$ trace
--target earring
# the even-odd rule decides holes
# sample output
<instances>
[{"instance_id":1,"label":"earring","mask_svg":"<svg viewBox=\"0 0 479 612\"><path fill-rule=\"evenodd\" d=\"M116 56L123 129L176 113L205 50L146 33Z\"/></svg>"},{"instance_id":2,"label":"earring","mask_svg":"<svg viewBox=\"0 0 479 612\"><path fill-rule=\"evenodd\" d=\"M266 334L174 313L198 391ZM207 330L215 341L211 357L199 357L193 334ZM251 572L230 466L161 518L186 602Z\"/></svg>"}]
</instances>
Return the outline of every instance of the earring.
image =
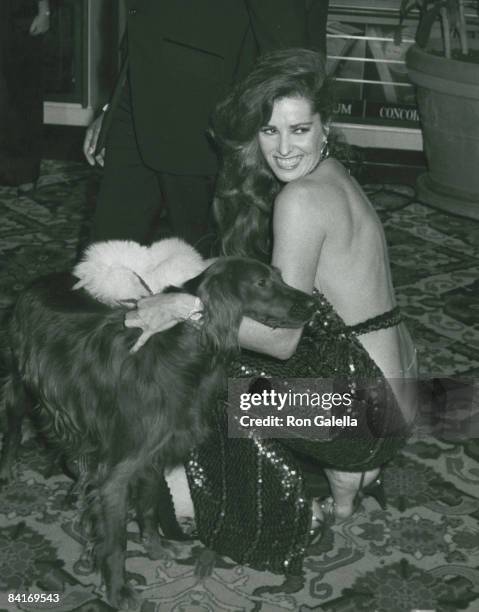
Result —
<instances>
[{"instance_id":1,"label":"earring","mask_svg":"<svg viewBox=\"0 0 479 612\"><path fill-rule=\"evenodd\" d=\"M328 158L330 154L328 138L326 135L325 139L322 144L320 152L320 161L322 161Z\"/></svg>"}]
</instances>

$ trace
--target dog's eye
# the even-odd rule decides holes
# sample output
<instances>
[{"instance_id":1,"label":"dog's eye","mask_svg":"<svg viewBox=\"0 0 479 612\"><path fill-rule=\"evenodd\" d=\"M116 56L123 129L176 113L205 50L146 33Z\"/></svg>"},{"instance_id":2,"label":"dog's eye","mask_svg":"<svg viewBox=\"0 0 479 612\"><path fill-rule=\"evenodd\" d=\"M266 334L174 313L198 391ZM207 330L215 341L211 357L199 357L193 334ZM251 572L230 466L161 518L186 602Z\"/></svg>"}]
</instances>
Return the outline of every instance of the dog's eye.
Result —
<instances>
[{"instance_id":1,"label":"dog's eye","mask_svg":"<svg viewBox=\"0 0 479 612\"><path fill-rule=\"evenodd\" d=\"M267 279L263 278L261 278L257 280L255 284L259 287L265 287L267 283Z\"/></svg>"}]
</instances>

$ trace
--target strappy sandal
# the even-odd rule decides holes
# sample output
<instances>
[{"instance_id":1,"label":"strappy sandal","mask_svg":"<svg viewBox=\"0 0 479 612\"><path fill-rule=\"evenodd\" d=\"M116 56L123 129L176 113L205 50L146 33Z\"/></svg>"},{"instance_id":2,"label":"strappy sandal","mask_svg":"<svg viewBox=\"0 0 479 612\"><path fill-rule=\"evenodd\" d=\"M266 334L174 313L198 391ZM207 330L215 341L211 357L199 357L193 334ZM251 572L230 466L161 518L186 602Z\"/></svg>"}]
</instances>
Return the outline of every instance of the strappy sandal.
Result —
<instances>
[{"instance_id":1,"label":"strappy sandal","mask_svg":"<svg viewBox=\"0 0 479 612\"><path fill-rule=\"evenodd\" d=\"M353 502L353 510L351 514L346 517L338 517L336 511L336 504L334 498L330 496L322 500L318 500L321 516L313 512L312 517L311 536L317 535L318 531L336 524L340 524L352 516L358 509L362 500L366 497L373 497L384 511L386 508L386 500L382 481L379 477L366 486L363 486L364 478L364 471L361 475L360 483Z\"/></svg>"}]
</instances>

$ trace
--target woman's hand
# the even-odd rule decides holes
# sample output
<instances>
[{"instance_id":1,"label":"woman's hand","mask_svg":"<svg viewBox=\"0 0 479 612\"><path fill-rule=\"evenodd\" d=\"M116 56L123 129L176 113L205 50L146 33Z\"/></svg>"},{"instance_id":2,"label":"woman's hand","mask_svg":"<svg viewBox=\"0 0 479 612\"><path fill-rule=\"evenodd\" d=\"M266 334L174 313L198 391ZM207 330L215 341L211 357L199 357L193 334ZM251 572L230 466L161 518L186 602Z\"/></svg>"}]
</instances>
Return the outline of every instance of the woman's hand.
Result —
<instances>
[{"instance_id":1,"label":"woman's hand","mask_svg":"<svg viewBox=\"0 0 479 612\"><path fill-rule=\"evenodd\" d=\"M138 301L136 309L127 313L125 317L125 327L140 328L144 331L131 350L133 353L139 350L151 336L159 332L164 331L173 327L179 322L189 319L196 319L201 316L202 304L200 299L189 294L183 293L166 293L144 298Z\"/></svg>"},{"instance_id":2,"label":"woman's hand","mask_svg":"<svg viewBox=\"0 0 479 612\"><path fill-rule=\"evenodd\" d=\"M104 111L88 126L85 136L83 146L83 152L89 164L93 167L97 162L102 168L104 165L105 148L103 148L96 156L95 154L105 112Z\"/></svg>"},{"instance_id":3,"label":"woman's hand","mask_svg":"<svg viewBox=\"0 0 479 612\"><path fill-rule=\"evenodd\" d=\"M49 13L39 13L33 20L30 27L29 31L30 35L35 36L41 35L46 33L49 29L50 25L50 17Z\"/></svg>"}]
</instances>

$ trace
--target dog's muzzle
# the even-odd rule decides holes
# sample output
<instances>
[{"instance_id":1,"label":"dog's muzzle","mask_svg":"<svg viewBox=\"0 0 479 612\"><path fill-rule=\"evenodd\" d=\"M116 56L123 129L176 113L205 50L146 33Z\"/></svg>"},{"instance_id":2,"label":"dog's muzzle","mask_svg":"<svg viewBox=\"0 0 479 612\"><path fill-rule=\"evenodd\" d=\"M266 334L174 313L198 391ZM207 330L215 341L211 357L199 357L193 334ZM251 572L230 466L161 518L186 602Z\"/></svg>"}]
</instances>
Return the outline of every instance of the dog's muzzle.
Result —
<instances>
[{"instance_id":1,"label":"dog's muzzle","mask_svg":"<svg viewBox=\"0 0 479 612\"><path fill-rule=\"evenodd\" d=\"M317 307L316 299L312 298L308 298L310 299L300 300L295 302L292 306L290 310L290 314L292 318L305 322L309 320L313 315Z\"/></svg>"}]
</instances>

